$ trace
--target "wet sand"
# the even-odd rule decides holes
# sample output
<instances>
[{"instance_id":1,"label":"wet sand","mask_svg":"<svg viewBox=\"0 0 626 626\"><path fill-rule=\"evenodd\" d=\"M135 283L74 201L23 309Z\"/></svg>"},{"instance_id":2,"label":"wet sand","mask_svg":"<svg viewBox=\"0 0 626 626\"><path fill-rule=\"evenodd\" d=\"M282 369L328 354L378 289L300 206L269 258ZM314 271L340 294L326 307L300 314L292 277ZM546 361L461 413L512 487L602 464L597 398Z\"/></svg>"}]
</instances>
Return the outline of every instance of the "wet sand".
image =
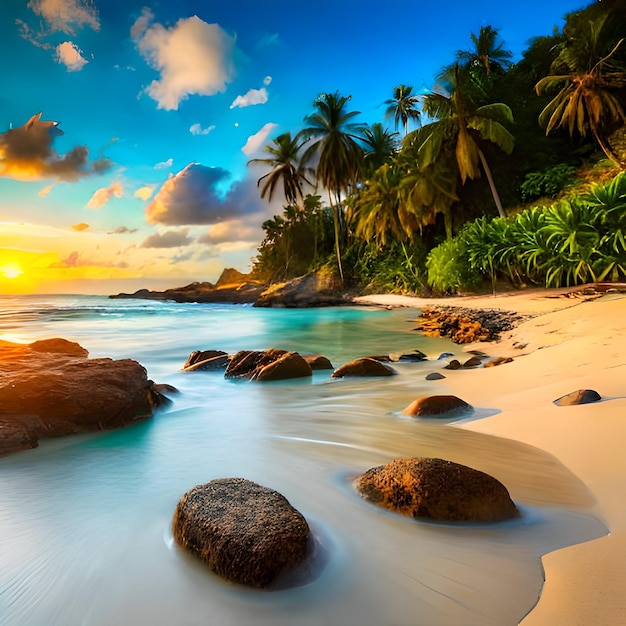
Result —
<instances>
[{"instance_id":1,"label":"wet sand","mask_svg":"<svg viewBox=\"0 0 626 626\"><path fill-rule=\"evenodd\" d=\"M588 626L592 624L626 625L626 558L626 501L623 496L623 481L626 474L626 456L623 451L626 433L626 293L609 293L588 298L572 289L542 290L503 293L496 296L468 296L438 299L426 299L389 295L375 295L358 298L357 303L420 308L439 304L479 309L494 308L535 316L503 335L499 341L465 345L464 350L480 349L492 356L512 357L513 361L497 367L445 372L446 378L439 382L441 392L457 395L472 405L498 407L500 413L458 425L464 429L498 436L533 445L553 455L584 483L596 500L594 509L609 530L606 536L543 555L545 583L537 604L522 621L523 626ZM553 400L578 389L594 389L603 399L599 402L576 406L555 406Z\"/></svg>"}]
</instances>

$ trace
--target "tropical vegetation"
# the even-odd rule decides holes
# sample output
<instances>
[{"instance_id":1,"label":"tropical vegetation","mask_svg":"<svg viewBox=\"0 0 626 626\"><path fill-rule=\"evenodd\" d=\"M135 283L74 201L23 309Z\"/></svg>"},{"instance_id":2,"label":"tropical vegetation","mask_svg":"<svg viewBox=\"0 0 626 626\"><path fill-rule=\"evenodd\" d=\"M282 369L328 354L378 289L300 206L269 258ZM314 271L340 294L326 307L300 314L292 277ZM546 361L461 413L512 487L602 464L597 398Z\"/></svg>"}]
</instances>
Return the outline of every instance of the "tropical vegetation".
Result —
<instances>
[{"instance_id":1,"label":"tropical vegetation","mask_svg":"<svg viewBox=\"0 0 626 626\"><path fill-rule=\"evenodd\" d=\"M382 120L366 125L349 97L337 91L320 94L303 120L303 128L276 136L265 148L266 157L250 161L269 169L258 180L261 196L268 199L281 194L285 201L283 213L263 223L265 237L254 260L254 272L267 281L280 281L323 268L347 287L424 294L495 288L503 282L511 286L540 285L552 287L607 280L626 281L626 25L625 0L605 0L566 15L563 31L532 39L517 63L496 29L488 25L469 35L470 46L452 53L450 64L443 66L432 91L417 94L409 84L393 86Z\"/></svg>"}]
</instances>

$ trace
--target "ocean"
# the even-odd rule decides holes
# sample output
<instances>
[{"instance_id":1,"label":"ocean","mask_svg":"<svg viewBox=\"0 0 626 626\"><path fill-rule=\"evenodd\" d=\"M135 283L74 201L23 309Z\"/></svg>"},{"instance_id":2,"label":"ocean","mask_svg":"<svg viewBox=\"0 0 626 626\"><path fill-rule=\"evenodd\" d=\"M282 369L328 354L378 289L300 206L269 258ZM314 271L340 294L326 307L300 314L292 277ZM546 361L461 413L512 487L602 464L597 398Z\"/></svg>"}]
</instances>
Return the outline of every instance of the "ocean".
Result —
<instances>
[{"instance_id":1,"label":"ocean","mask_svg":"<svg viewBox=\"0 0 626 626\"><path fill-rule=\"evenodd\" d=\"M425 376L444 365L437 357L445 351L464 357L461 348L445 339L427 338L414 330L418 310L359 307L308 309L259 309L243 305L194 304L68 295L60 296L0 296L0 339L23 342L58 336L80 343L94 357L133 358L141 363L155 382L172 384L180 391L171 405L148 420L120 430L41 441L38 448L0 459L0 625L5 626L184 626L212 624L222 626L428 626L517 624L536 602L543 583L541 554L603 535L607 530L592 512L586 487L554 458L530 446L469 431L463 425L498 412L498 407L476 407L472 416L456 421L415 420L399 412L420 395L448 393L445 381L425 381ZM274 591L255 591L223 581L174 544L170 529L173 510L183 493L198 484L225 477L242 477L279 491L308 519L318 546L315 575ZM406 456L431 456L457 461L496 475L508 488L523 514L520 519L500 524L437 524L407 519L363 501L351 486L355 476L368 469ZM332 380L328 372L315 372L312 379L260 384L225 380L221 373L180 371L193 350L218 349L228 352L271 347L325 354L335 367L360 356L421 351L430 358L422 363L393 363L399 375L387 378Z\"/></svg>"}]
</instances>

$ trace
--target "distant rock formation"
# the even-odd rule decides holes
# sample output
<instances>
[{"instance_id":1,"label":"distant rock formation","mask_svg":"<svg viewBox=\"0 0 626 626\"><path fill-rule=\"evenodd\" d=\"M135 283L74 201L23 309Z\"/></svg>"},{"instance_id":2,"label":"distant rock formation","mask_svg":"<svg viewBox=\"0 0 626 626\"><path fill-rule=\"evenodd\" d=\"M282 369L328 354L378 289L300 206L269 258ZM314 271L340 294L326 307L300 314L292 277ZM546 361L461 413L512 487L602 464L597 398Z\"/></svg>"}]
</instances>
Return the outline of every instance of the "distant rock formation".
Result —
<instances>
[{"instance_id":1,"label":"distant rock formation","mask_svg":"<svg viewBox=\"0 0 626 626\"><path fill-rule=\"evenodd\" d=\"M260 294L254 306L261 307L306 308L346 305L351 303L351 298L346 295L341 285L331 277L326 276L319 273L313 273L284 282L271 285Z\"/></svg>"},{"instance_id":2,"label":"distant rock formation","mask_svg":"<svg viewBox=\"0 0 626 626\"><path fill-rule=\"evenodd\" d=\"M128 298L164 300L179 302L249 304L254 302L267 286L252 279L250 275L244 274L232 268L225 268L215 285L209 282L195 282L183 287L170 289L163 291L153 291L145 289L141 289L131 294L124 293L108 296L112 298Z\"/></svg>"},{"instance_id":3,"label":"distant rock formation","mask_svg":"<svg viewBox=\"0 0 626 626\"><path fill-rule=\"evenodd\" d=\"M168 402L162 392L168 390L148 380L146 370L137 362L130 359L114 360L107 358L88 359L88 351L75 343L57 338L35 342L27 345L0 341L0 359L2 363L2 373L0 377L0 456L35 447L39 438L118 428L152 416L154 409Z\"/></svg>"},{"instance_id":4,"label":"distant rock formation","mask_svg":"<svg viewBox=\"0 0 626 626\"><path fill-rule=\"evenodd\" d=\"M308 523L301 513L294 508L282 494L243 478L222 478L197 486L185 493L177 504L172 523L173 536L177 543L202 560L215 573L232 582L259 588L266 588L307 557L310 535Z\"/></svg>"}]
</instances>

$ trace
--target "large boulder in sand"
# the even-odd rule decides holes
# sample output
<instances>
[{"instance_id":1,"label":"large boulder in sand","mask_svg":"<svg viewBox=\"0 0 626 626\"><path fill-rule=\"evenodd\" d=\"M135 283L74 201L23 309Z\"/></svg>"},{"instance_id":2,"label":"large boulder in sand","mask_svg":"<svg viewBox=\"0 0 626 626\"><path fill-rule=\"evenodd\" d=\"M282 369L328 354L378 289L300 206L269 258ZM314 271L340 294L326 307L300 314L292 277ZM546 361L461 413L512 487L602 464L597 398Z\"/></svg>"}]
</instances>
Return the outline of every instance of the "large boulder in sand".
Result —
<instances>
[{"instance_id":1,"label":"large boulder in sand","mask_svg":"<svg viewBox=\"0 0 626 626\"><path fill-rule=\"evenodd\" d=\"M519 513L506 488L496 479L489 475L469 467L438 458L405 458L393 460L386 465L373 468L367 471L356 480L355 487L362 496L373 503L407 516L446 521L470 521L495 522L517 517Z\"/></svg>"},{"instance_id":2,"label":"large boulder in sand","mask_svg":"<svg viewBox=\"0 0 626 626\"><path fill-rule=\"evenodd\" d=\"M268 587L284 574L307 557L310 532L306 519L280 493L242 478L223 478L197 486L183 495L175 510L172 527L176 542L204 561L213 572L230 581L259 588Z\"/></svg>"},{"instance_id":3,"label":"large boulder in sand","mask_svg":"<svg viewBox=\"0 0 626 626\"><path fill-rule=\"evenodd\" d=\"M76 433L118 428L152 416L154 408L163 405L167 400L147 376L146 370L137 362L131 359L113 360L108 358L88 359L86 350L77 344L60 339L35 342L29 345L0 342L0 359L3 365L0 377L0 441L0 454L34 447L39 437L55 437Z\"/></svg>"},{"instance_id":4,"label":"large boulder in sand","mask_svg":"<svg viewBox=\"0 0 626 626\"><path fill-rule=\"evenodd\" d=\"M454 395L433 395L418 398L402 411L402 414L414 417L452 417L470 413L473 409L471 405Z\"/></svg>"},{"instance_id":5,"label":"large boulder in sand","mask_svg":"<svg viewBox=\"0 0 626 626\"><path fill-rule=\"evenodd\" d=\"M275 349L271 348L265 351L240 351L232 357L225 373L225 377L233 379L244 378L254 381L262 382L282 380L312 376L312 368L298 352Z\"/></svg>"},{"instance_id":6,"label":"large boulder in sand","mask_svg":"<svg viewBox=\"0 0 626 626\"><path fill-rule=\"evenodd\" d=\"M375 358L369 357L365 357L348 362L341 366L332 373L331 378L356 377L367 377L390 376L397 374L396 370Z\"/></svg>"}]
</instances>

